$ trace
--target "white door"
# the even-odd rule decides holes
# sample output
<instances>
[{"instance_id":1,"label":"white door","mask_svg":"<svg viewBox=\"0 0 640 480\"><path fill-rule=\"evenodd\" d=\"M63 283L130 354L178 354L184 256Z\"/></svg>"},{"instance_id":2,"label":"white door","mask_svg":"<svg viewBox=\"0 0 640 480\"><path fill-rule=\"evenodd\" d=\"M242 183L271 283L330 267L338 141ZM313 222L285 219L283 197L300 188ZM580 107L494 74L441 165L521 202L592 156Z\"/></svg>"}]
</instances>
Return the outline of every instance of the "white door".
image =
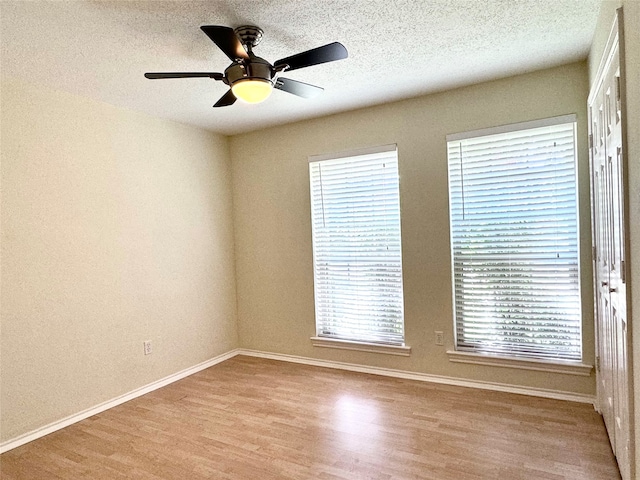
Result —
<instances>
[{"instance_id":1,"label":"white door","mask_svg":"<svg viewBox=\"0 0 640 480\"><path fill-rule=\"evenodd\" d=\"M630 479L629 434L629 383L627 321L627 299L625 271L625 223L624 180L625 170L623 140L624 117L621 102L620 60L618 46L617 18L594 86L589 96L590 137L591 149L590 161L592 181L592 212L594 267L595 313L597 340L597 366L598 402L623 479Z\"/></svg>"}]
</instances>

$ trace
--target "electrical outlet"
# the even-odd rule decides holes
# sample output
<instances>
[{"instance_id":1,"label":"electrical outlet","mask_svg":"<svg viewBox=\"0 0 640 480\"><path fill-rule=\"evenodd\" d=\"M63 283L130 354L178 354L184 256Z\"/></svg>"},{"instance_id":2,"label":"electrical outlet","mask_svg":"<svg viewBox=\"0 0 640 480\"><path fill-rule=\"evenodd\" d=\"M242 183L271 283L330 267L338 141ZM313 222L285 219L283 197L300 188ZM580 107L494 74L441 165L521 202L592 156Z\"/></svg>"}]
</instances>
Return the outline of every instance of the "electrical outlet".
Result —
<instances>
[{"instance_id":1,"label":"electrical outlet","mask_svg":"<svg viewBox=\"0 0 640 480\"><path fill-rule=\"evenodd\" d=\"M149 340L143 342L144 348L144 354L147 355L151 354L152 352L152 344L151 340Z\"/></svg>"},{"instance_id":2,"label":"electrical outlet","mask_svg":"<svg viewBox=\"0 0 640 480\"><path fill-rule=\"evenodd\" d=\"M435 344L438 345L443 345L444 343L444 336L442 331L435 331Z\"/></svg>"}]
</instances>

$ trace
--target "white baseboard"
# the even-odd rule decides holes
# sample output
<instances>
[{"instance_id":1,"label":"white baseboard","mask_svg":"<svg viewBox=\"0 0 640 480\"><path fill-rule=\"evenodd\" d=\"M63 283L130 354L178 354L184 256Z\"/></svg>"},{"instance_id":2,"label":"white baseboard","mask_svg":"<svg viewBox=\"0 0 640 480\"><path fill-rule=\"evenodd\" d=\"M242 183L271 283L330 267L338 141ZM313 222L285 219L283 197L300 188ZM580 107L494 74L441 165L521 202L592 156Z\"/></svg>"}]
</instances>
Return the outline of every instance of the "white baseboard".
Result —
<instances>
[{"instance_id":1,"label":"white baseboard","mask_svg":"<svg viewBox=\"0 0 640 480\"><path fill-rule=\"evenodd\" d=\"M391 369L309 358L292 355L272 353L243 349L236 349L223 354L117 397L90 408L4 442L0 444L0 454L8 451L126 402L229 359L237 355L243 355L309 365L413 380L512 393L554 399L597 405L595 396L560 391L556 390L514 386L505 384L470 380Z\"/></svg>"},{"instance_id":2,"label":"white baseboard","mask_svg":"<svg viewBox=\"0 0 640 480\"><path fill-rule=\"evenodd\" d=\"M498 391L545 398L570 401L595 405L595 396L561 391L557 390L519 386L490 382L471 380L392 369L316 359L292 355L271 353L244 349L237 349L236 354L322 367L338 369L413 380L480 389Z\"/></svg>"},{"instance_id":3,"label":"white baseboard","mask_svg":"<svg viewBox=\"0 0 640 480\"><path fill-rule=\"evenodd\" d=\"M150 392L160 388L224 361L238 355L238 350L232 350L232 351L219 355L201 363L178 372L105 402L37 429L4 442L0 446L0 454L42 437L104 411Z\"/></svg>"}]
</instances>

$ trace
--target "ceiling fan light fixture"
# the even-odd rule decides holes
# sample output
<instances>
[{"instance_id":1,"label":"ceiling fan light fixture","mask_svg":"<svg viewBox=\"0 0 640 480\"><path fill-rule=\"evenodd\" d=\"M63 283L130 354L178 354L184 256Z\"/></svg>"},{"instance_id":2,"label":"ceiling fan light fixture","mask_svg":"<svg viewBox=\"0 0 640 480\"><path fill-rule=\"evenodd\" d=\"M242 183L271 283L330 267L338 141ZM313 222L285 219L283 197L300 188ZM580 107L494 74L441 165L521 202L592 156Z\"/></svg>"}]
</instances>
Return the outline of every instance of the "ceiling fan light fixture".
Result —
<instances>
[{"instance_id":1,"label":"ceiling fan light fixture","mask_svg":"<svg viewBox=\"0 0 640 480\"><path fill-rule=\"evenodd\" d=\"M187 78L208 77L227 85L231 88L213 105L213 108L231 106L238 98L247 103L261 103L269 97L274 88L303 98L313 98L323 91L322 88L292 79L277 77L280 73L344 59L348 56L346 48L337 41L275 61L274 64L254 54L253 49L261 40L263 32L259 27L247 25L233 29L229 27L217 25L202 25L201 29L232 62L223 72L149 72L144 75L149 79Z\"/></svg>"},{"instance_id":2,"label":"ceiling fan light fixture","mask_svg":"<svg viewBox=\"0 0 640 480\"><path fill-rule=\"evenodd\" d=\"M251 78L253 79L241 79L232 84L231 90L236 97L248 103L252 103L253 104L265 101L270 95L273 89L273 86L271 82L267 80Z\"/></svg>"}]
</instances>

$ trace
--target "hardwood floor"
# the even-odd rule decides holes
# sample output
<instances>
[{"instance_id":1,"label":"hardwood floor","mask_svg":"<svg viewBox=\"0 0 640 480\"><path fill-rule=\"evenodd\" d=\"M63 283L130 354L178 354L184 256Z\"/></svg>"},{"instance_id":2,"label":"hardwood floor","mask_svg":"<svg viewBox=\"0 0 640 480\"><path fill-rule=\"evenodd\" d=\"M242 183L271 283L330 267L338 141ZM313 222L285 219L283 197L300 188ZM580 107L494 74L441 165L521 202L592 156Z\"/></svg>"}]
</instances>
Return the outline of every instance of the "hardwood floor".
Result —
<instances>
[{"instance_id":1,"label":"hardwood floor","mask_svg":"<svg viewBox=\"0 0 640 480\"><path fill-rule=\"evenodd\" d=\"M503 480L544 479L608 480L620 478L601 418L590 405L376 376L248 357L240 356L1 455L0 464L3 479L187 479L413 479L458 480L497 479Z\"/></svg>"}]
</instances>

